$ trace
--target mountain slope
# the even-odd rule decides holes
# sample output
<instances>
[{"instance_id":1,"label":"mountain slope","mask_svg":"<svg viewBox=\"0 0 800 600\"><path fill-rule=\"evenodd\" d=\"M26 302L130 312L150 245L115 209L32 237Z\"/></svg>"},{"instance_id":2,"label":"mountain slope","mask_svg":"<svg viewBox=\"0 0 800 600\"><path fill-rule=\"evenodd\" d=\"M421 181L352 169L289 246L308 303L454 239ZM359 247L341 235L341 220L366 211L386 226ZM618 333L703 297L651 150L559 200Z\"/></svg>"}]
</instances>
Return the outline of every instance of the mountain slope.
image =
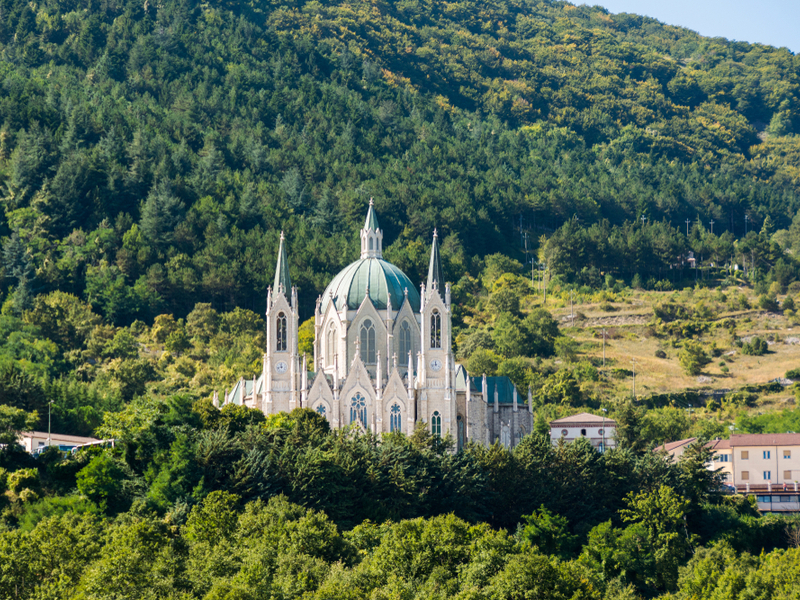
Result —
<instances>
[{"instance_id":1,"label":"mountain slope","mask_svg":"<svg viewBox=\"0 0 800 600\"><path fill-rule=\"evenodd\" d=\"M768 214L777 228L787 228L799 210L800 112L799 59L784 50L707 38L648 19L555 2L243 3L40 2L1 0L0 173L4 219L3 281L21 297L58 288L87 298L111 320L121 323L166 312L186 314L197 301L210 301L220 308L242 306L260 311L273 264L279 229L287 230L292 270L308 312L330 276L357 254L357 231L368 198L374 195L389 246L387 255L417 280L424 270L426 247L434 224L443 231L448 280L477 269L475 259L492 252L519 253L520 225L537 237L574 217L587 224L606 219L612 229L646 215L650 223L671 221L679 232L685 219L717 219L716 232L742 236L745 214L758 229Z\"/></svg>"}]
</instances>

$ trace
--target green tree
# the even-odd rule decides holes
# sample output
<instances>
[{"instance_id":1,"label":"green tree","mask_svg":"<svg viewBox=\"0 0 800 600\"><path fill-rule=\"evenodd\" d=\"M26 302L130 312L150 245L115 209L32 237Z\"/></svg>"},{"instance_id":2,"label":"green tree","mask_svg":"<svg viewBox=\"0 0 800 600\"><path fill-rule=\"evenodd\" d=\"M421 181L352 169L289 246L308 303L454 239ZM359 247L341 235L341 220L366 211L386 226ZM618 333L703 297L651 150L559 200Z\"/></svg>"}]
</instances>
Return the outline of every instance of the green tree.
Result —
<instances>
[{"instance_id":1,"label":"green tree","mask_svg":"<svg viewBox=\"0 0 800 600\"><path fill-rule=\"evenodd\" d=\"M104 510L114 512L124 505L124 500L121 496L125 474L124 470L118 462L107 452L103 452L95 456L76 476L76 484L79 492L94 502Z\"/></svg>"},{"instance_id":2,"label":"green tree","mask_svg":"<svg viewBox=\"0 0 800 600\"><path fill-rule=\"evenodd\" d=\"M711 359L700 344L692 341L686 341L678 355L681 366L688 375L699 375L704 367L711 362Z\"/></svg>"},{"instance_id":3,"label":"green tree","mask_svg":"<svg viewBox=\"0 0 800 600\"><path fill-rule=\"evenodd\" d=\"M11 406L0 404L0 444L7 445L16 444L18 436L21 431L30 430L38 423L39 417L36 412L29 413L21 409L15 408Z\"/></svg>"}]
</instances>

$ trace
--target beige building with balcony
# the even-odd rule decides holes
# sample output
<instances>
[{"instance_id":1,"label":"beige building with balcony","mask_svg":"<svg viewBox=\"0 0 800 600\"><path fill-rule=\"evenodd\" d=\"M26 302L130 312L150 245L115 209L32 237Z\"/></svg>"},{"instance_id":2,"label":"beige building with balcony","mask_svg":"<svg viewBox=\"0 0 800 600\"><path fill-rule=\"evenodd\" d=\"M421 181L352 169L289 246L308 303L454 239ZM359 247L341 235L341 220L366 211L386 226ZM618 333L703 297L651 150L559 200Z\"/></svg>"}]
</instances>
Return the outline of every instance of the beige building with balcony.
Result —
<instances>
[{"instance_id":1,"label":"beige building with balcony","mask_svg":"<svg viewBox=\"0 0 800 600\"><path fill-rule=\"evenodd\" d=\"M773 512L800 512L800 434L792 433L774 434L733 434L729 440L718 439L707 443L714 452L713 462L707 468L721 472L726 484L735 487L737 492L755 495L760 509ZM657 450L664 450L677 461L686 449L697 438L690 438L661 445Z\"/></svg>"}]
</instances>

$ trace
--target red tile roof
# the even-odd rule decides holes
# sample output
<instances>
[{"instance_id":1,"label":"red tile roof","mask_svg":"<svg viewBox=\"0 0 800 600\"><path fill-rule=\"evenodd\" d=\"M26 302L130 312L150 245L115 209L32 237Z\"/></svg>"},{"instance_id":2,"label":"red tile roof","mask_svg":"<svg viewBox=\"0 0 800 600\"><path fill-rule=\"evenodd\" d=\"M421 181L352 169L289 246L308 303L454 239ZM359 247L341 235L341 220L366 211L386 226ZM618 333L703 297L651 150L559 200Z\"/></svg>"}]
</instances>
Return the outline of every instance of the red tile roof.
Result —
<instances>
[{"instance_id":1,"label":"red tile roof","mask_svg":"<svg viewBox=\"0 0 800 600\"><path fill-rule=\"evenodd\" d=\"M731 436L730 442L730 447L749 446L787 446L800 445L800 434L796 433L768 433L764 434L735 434Z\"/></svg>"},{"instance_id":2,"label":"red tile roof","mask_svg":"<svg viewBox=\"0 0 800 600\"><path fill-rule=\"evenodd\" d=\"M573 425L586 424L593 425L598 424L602 426L604 422L606 426L615 426L616 424L614 420L607 417L598 416L585 412L555 420L550 422L550 426L557 427L567 425Z\"/></svg>"}]
</instances>

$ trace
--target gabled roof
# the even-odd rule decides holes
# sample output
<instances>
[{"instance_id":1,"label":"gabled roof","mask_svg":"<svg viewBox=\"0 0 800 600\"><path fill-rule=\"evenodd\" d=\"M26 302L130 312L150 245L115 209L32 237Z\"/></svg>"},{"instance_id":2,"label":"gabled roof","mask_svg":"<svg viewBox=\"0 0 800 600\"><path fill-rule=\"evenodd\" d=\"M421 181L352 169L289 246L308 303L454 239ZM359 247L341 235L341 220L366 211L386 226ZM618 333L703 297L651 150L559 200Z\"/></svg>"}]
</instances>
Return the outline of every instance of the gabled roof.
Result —
<instances>
[{"instance_id":1,"label":"gabled roof","mask_svg":"<svg viewBox=\"0 0 800 600\"><path fill-rule=\"evenodd\" d=\"M51 432L48 436L54 441L59 441L72 442L78 444L90 443L100 441L99 439L90 437L62 434ZM19 433L19 438L47 438L49 433L41 431L24 431Z\"/></svg>"},{"instance_id":2,"label":"gabled roof","mask_svg":"<svg viewBox=\"0 0 800 600\"><path fill-rule=\"evenodd\" d=\"M604 424L606 427L615 426L616 424L614 420L607 417L599 416L584 412L579 414L570 416L555 420L550 422L550 426L556 427L559 426L570 426Z\"/></svg>"},{"instance_id":3,"label":"gabled roof","mask_svg":"<svg viewBox=\"0 0 800 600\"><path fill-rule=\"evenodd\" d=\"M732 434L729 441L731 447L746 446L781 446L800 445L800 434L796 433L766 433L762 434Z\"/></svg>"},{"instance_id":4,"label":"gabled roof","mask_svg":"<svg viewBox=\"0 0 800 600\"><path fill-rule=\"evenodd\" d=\"M662 450L670 453L682 447L687 446L698 439L695 437L685 439L666 443L656 447L654 450Z\"/></svg>"}]
</instances>

